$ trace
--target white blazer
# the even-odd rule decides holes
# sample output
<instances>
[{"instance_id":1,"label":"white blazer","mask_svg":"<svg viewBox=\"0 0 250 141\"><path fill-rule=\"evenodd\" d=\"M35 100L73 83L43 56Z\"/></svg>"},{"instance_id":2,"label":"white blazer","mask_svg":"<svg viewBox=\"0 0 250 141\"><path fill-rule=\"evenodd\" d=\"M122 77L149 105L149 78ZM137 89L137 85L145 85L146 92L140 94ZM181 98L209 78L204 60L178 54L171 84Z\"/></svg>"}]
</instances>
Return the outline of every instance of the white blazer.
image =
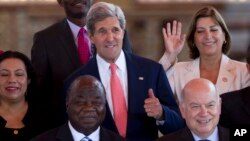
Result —
<instances>
[{"instance_id":1,"label":"white blazer","mask_svg":"<svg viewBox=\"0 0 250 141\"><path fill-rule=\"evenodd\" d=\"M250 86L250 76L248 72L246 67L246 63L241 62L230 59L230 58L223 54L220 66L220 68L216 84L217 93L220 94L227 92L244 88L248 86ZM185 62L180 62L176 63L173 67L166 72L167 75L173 92L178 99L179 101L181 92L184 87L186 83L195 78L200 78L200 71L199 66L200 62L200 58L191 61Z\"/></svg>"}]
</instances>

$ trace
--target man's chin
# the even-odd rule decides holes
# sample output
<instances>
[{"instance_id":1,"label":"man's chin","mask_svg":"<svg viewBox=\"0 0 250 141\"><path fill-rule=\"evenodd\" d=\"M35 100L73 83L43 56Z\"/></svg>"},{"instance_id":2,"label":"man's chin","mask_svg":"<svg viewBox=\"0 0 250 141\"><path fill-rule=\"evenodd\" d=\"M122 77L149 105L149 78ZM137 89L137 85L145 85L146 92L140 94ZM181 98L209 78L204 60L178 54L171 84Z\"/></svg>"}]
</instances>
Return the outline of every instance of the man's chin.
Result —
<instances>
[{"instance_id":1,"label":"man's chin","mask_svg":"<svg viewBox=\"0 0 250 141\"><path fill-rule=\"evenodd\" d=\"M86 14L84 13L75 13L77 14L72 14L71 17L79 19L86 17Z\"/></svg>"}]
</instances>

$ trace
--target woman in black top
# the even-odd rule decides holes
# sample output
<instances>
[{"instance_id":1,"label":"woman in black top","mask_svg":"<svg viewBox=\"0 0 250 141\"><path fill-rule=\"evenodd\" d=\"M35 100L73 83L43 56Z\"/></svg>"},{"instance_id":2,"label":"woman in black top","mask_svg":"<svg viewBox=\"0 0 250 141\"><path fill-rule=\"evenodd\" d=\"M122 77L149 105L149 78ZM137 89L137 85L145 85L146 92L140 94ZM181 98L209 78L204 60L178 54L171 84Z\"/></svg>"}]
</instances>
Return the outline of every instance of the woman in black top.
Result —
<instances>
[{"instance_id":1,"label":"woman in black top","mask_svg":"<svg viewBox=\"0 0 250 141\"><path fill-rule=\"evenodd\" d=\"M36 101L32 98L31 89L31 85L34 77L34 73L29 58L23 54L19 52L13 51L7 51L0 55L0 141L27 141L31 139L31 138L45 130L45 119L42 114L41 110L37 109L35 105Z\"/></svg>"}]
</instances>

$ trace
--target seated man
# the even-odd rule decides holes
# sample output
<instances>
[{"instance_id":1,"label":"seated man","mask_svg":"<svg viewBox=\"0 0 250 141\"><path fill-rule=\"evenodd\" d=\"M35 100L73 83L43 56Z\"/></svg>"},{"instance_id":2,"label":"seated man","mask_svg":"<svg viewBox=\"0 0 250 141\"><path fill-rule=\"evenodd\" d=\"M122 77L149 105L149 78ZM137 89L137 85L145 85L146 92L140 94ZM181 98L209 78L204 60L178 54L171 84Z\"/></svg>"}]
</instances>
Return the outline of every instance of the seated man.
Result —
<instances>
[{"instance_id":1,"label":"seated man","mask_svg":"<svg viewBox=\"0 0 250 141\"><path fill-rule=\"evenodd\" d=\"M68 90L66 100L66 104L68 116L69 121L65 124L57 128L48 131L32 139L32 141L59 141L57 140L66 141L125 141L127 140L119 136L119 135L100 126L105 117L106 111L105 103L106 105L105 94L105 90L102 84L95 77L88 75L84 75L86 76L81 76L74 80L71 84Z\"/></svg>"},{"instance_id":2,"label":"seated man","mask_svg":"<svg viewBox=\"0 0 250 141\"><path fill-rule=\"evenodd\" d=\"M222 108L220 120L219 124L222 126L229 128L235 126L247 125L248 127L250 124L250 86L247 87L236 91L225 93L221 95L222 103ZM249 75L250 73L250 47L249 45L247 52L246 58L247 62L246 66L248 70Z\"/></svg>"},{"instance_id":3,"label":"seated man","mask_svg":"<svg viewBox=\"0 0 250 141\"><path fill-rule=\"evenodd\" d=\"M187 83L182 91L181 95L180 104L179 106L183 117L186 121L187 127L176 132L162 137L156 141L229 141L229 130L221 127L217 125L218 123L221 110L221 103L219 95L217 95L215 87L212 82L206 79L199 78L191 80Z\"/></svg>"},{"instance_id":4,"label":"seated man","mask_svg":"<svg viewBox=\"0 0 250 141\"><path fill-rule=\"evenodd\" d=\"M79 69L68 78L65 83L65 91L67 91L69 84L78 76L87 74L92 75L101 80L107 93L106 97L107 101L107 113L104 121L102 125L107 128L118 133L131 141L152 141L158 138L158 128L164 134L176 131L184 126L184 122L179 113L179 110L166 76L161 65L151 60L137 56L122 50L123 40L126 22L124 14L120 8L113 4L102 2L98 2L91 7L87 15L87 27L91 41L96 47L97 55L84 66Z\"/></svg>"}]
</instances>

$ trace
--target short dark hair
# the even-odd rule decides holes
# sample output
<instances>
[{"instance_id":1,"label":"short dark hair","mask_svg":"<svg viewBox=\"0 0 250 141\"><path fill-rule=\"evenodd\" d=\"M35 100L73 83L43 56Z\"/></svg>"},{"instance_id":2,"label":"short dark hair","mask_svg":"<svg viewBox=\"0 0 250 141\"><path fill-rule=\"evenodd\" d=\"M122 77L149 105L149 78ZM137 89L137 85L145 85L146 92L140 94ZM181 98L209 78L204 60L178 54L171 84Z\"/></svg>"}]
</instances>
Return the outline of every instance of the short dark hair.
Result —
<instances>
[{"instance_id":1,"label":"short dark hair","mask_svg":"<svg viewBox=\"0 0 250 141\"><path fill-rule=\"evenodd\" d=\"M187 44L189 48L190 58L194 59L200 56L200 54L197 48L194 43L194 36L196 29L197 22L200 18L209 17L213 18L219 25L222 29L225 35L225 43L223 44L222 51L225 54L227 54L230 48L231 44L231 39L229 31L226 24L221 15L215 8L211 6L207 6L197 11L192 20L189 29L187 36Z\"/></svg>"}]
</instances>

